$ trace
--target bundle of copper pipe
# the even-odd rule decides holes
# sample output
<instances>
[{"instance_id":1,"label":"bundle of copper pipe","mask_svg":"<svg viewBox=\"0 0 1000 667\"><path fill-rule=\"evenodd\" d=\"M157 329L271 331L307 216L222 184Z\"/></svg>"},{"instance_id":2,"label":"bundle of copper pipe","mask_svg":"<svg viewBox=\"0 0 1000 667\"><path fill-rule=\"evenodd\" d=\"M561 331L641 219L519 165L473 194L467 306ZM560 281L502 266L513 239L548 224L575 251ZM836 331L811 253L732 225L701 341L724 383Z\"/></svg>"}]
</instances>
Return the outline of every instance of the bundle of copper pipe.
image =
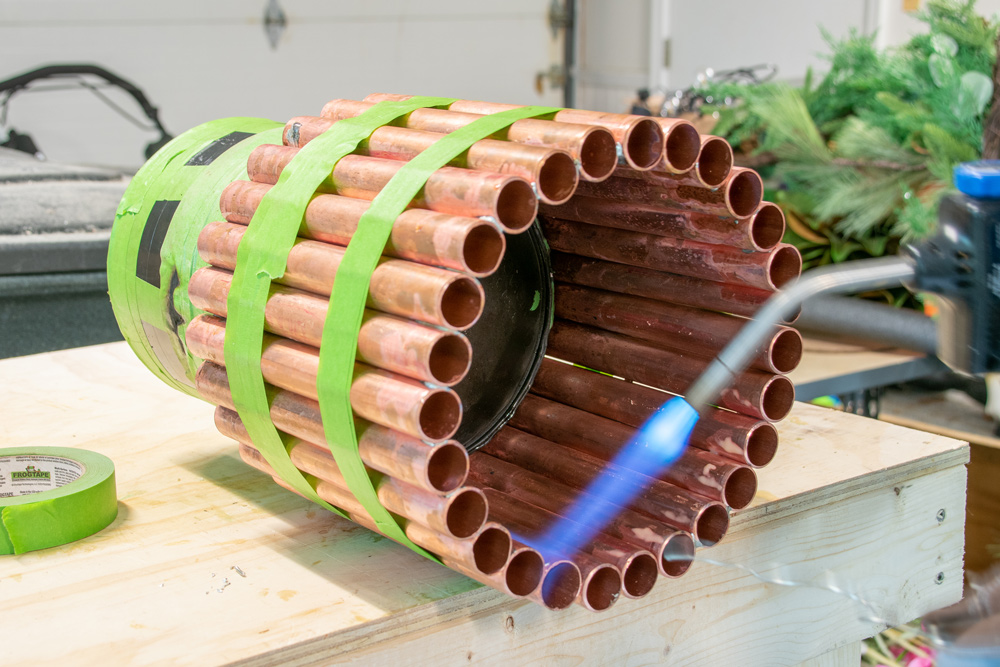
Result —
<instances>
[{"instance_id":1,"label":"bundle of copper pipe","mask_svg":"<svg viewBox=\"0 0 1000 667\"><path fill-rule=\"evenodd\" d=\"M688 451L669 469L646 478L641 489L579 552L567 558L535 549L536 538L575 502L607 502L584 491L601 472L619 473L610 461L671 394L680 394L772 292L798 275L802 262L793 247L780 244L785 222L779 207L761 200L763 185L754 171L732 167L732 149L719 137L702 136L686 121L566 109L541 119L518 120L498 135L480 141L433 175L397 221L371 279L350 392L361 460L369 471L378 501L397 518L406 537L453 569L515 597L526 597L555 610L575 603L597 612L620 599L646 596L660 576L679 577L690 567L697 546L715 545L728 531L730 509L746 508L756 492L756 473L777 453L775 422L789 412L795 391L784 376L800 361L801 341L794 329L779 326L749 367L693 432ZM268 389L271 422L285 437L289 459L322 499L365 527L379 530L369 512L353 497L329 447L317 403L318 351L339 263L367 207L402 165L444 135L509 106L458 100L448 108L419 109L376 131L352 154L340 160L308 204L282 278L273 285L265 307L261 372ZM477 360L463 332L476 323L488 297L478 282L502 264L507 235L525 232L537 217L553 255L556 321L531 392L495 438L471 455L453 438L463 418L461 401L453 389ZM208 266L197 271L186 286L193 305L205 312L186 326L186 342L193 353L204 360L195 382L203 397L215 404L218 430L239 442L242 459L294 492L295 485L279 477L243 426L230 393L224 350L227 304L239 244L259 205L299 149L333 126L381 102L408 96L375 94L362 101L332 100L318 116L293 117L284 128L282 145L261 145L248 158L249 181L234 181L222 193L220 220L203 228L198 251Z\"/></svg>"}]
</instances>

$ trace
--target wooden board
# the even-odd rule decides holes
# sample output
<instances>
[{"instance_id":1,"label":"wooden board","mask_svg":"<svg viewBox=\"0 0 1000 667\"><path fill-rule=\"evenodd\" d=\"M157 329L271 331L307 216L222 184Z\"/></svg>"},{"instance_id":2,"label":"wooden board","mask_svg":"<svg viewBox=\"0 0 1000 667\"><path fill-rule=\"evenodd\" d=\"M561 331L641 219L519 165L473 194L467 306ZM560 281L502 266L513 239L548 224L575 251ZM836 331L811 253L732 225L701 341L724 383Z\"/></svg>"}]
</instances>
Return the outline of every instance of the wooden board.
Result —
<instances>
[{"instance_id":1,"label":"wooden board","mask_svg":"<svg viewBox=\"0 0 1000 667\"><path fill-rule=\"evenodd\" d=\"M790 580L804 585L767 585L739 568L697 562L682 579L662 580L647 599L620 601L611 612L596 615L577 608L559 614L509 599L303 501L240 463L233 444L213 431L210 406L168 389L142 367L123 343L0 361L1 446L31 444L85 447L106 454L117 463L120 516L107 530L75 544L0 560L0 638L5 662L41 664L188 664L249 663L464 664L471 660L488 664L793 664L834 652L890 623L905 621L960 598L966 445L949 439L801 404L781 426L782 444L776 461L762 472L758 500L733 518L733 529L721 546L701 552L711 559L755 569L766 579ZM831 585L865 598L875 612L827 588Z\"/></svg>"}]
</instances>

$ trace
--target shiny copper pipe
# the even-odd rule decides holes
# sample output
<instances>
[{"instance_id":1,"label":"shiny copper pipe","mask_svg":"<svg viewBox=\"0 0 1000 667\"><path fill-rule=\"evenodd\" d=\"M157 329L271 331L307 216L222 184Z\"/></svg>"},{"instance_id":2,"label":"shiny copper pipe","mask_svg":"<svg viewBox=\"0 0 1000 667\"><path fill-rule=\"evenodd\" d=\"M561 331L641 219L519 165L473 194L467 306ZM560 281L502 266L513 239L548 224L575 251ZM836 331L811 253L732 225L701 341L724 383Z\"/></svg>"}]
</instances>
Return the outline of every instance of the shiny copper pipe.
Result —
<instances>
[{"instance_id":1,"label":"shiny copper pipe","mask_svg":"<svg viewBox=\"0 0 1000 667\"><path fill-rule=\"evenodd\" d=\"M701 357L715 357L747 323L746 319L721 313L672 304L573 285L557 284L555 294L556 316L561 318L629 336L680 352L688 352ZM801 334L793 328L776 326L771 337L761 343L750 362L749 368L775 373L788 373L795 369L801 360L803 347Z\"/></svg>"},{"instance_id":2,"label":"shiny copper pipe","mask_svg":"<svg viewBox=\"0 0 1000 667\"><path fill-rule=\"evenodd\" d=\"M551 356L682 395L710 362L712 358L699 358L663 349L623 336L564 321L557 321L550 332L547 354ZM747 371L738 375L718 399L719 406L738 412L770 421L778 421L788 414L794 401L794 389L791 382L783 376L753 371Z\"/></svg>"},{"instance_id":3,"label":"shiny copper pipe","mask_svg":"<svg viewBox=\"0 0 1000 667\"><path fill-rule=\"evenodd\" d=\"M468 473L468 455L464 447L453 439L435 445L405 434L399 431L362 420L355 420L359 454L363 462L373 469L428 491L448 494L464 484ZM328 447L317 402L294 393L269 387L270 416L277 429L323 449ZM196 386L203 397L214 404L235 410L225 368L210 362L204 362L196 374Z\"/></svg>"},{"instance_id":4,"label":"shiny copper pipe","mask_svg":"<svg viewBox=\"0 0 1000 667\"><path fill-rule=\"evenodd\" d=\"M682 174L688 172L696 166L702 145L702 140L696 128L688 121L678 118L668 118L653 116L652 119L658 123L664 134L664 151L663 160L654 168L676 174Z\"/></svg>"},{"instance_id":5,"label":"shiny copper pipe","mask_svg":"<svg viewBox=\"0 0 1000 667\"><path fill-rule=\"evenodd\" d=\"M520 177L502 174L449 167L445 167L432 173L420 194L411 203L412 207L429 209L447 214L472 217L491 216L509 233L518 233L528 230L537 212L537 199L530 184ZM386 185L405 163L399 161L356 155L348 155L341 159L319 189L357 199L372 200ZM299 150L292 147L264 144L254 150L248 160L248 174L252 181L275 185L281 172Z\"/></svg>"},{"instance_id":6,"label":"shiny copper pipe","mask_svg":"<svg viewBox=\"0 0 1000 667\"><path fill-rule=\"evenodd\" d=\"M419 382L361 364L356 364L350 392L351 405L356 415L369 421L433 442L442 442L452 437L460 424L462 412L461 401L452 389L428 386ZM264 380L272 385L317 400L316 382L320 355L315 348L265 334L261 370ZM224 352L225 322L215 316L200 315L187 326L186 338L189 349L193 355L220 365L225 365Z\"/></svg>"},{"instance_id":7,"label":"shiny copper pipe","mask_svg":"<svg viewBox=\"0 0 1000 667\"><path fill-rule=\"evenodd\" d=\"M492 274L498 267L506 249L505 236L495 224L483 219L449 215L415 208L403 212L395 221L383 254L420 263L458 270L479 277ZM361 217L370 206L370 202L336 195L314 195L308 205L299 232L301 237L346 246L354 235ZM272 186L238 179L225 188L220 199L220 211L229 222L248 224L264 196Z\"/></svg>"},{"instance_id":8,"label":"shiny copper pipe","mask_svg":"<svg viewBox=\"0 0 1000 667\"><path fill-rule=\"evenodd\" d=\"M801 274L801 257L795 247L782 244L767 253L745 252L735 247L702 243L549 218L540 218L545 238L553 249L565 252L713 281L738 284L772 292Z\"/></svg>"},{"instance_id":9,"label":"shiny copper pipe","mask_svg":"<svg viewBox=\"0 0 1000 667\"><path fill-rule=\"evenodd\" d=\"M653 556L653 566L666 576L679 576L689 568L694 552L694 542L687 533L668 527L656 520L633 510L622 508L603 529L604 545L628 554L649 554ZM479 450L470 456L470 482L485 488L492 488L556 514L564 513L578 499L587 497L582 492L562 483L492 456ZM625 562L617 562L623 573L623 583L627 596L640 596L647 578L643 573L647 561L641 558L636 566L627 558ZM684 553L692 556L685 564ZM622 549L622 544L632 547Z\"/></svg>"},{"instance_id":10,"label":"shiny copper pipe","mask_svg":"<svg viewBox=\"0 0 1000 667\"><path fill-rule=\"evenodd\" d=\"M770 202L762 201L752 216L748 219L749 231L749 236L752 241L753 249L765 251L775 247L783 238L786 228L785 215L780 207Z\"/></svg>"},{"instance_id":11,"label":"shiny copper pipe","mask_svg":"<svg viewBox=\"0 0 1000 667\"><path fill-rule=\"evenodd\" d=\"M577 489L585 489L593 479L606 470L617 471L616 467L600 459L567 447L509 427L504 427L482 450L489 455L540 474ZM710 545L720 541L728 528L728 513L724 505L651 479L651 484L643 490L630 502L629 509L647 515L668 526L690 533L703 544ZM629 472L628 478L634 478L634 473Z\"/></svg>"},{"instance_id":12,"label":"shiny copper pipe","mask_svg":"<svg viewBox=\"0 0 1000 667\"><path fill-rule=\"evenodd\" d=\"M547 358L542 361L531 391L549 399L637 428L643 425L672 395L662 391ZM777 431L771 423L736 413L712 408L703 414L696 425L689 442L694 447L715 453L734 461L756 467L767 465L774 458L778 443Z\"/></svg>"},{"instance_id":13,"label":"shiny copper pipe","mask_svg":"<svg viewBox=\"0 0 1000 667\"><path fill-rule=\"evenodd\" d=\"M485 138L475 143L464 153L449 164L456 167L514 175L523 178L534 185L541 201L552 204L565 202L574 194L579 178L573 157L564 150L525 145ZM446 134L389 126L384 126L374 131L359 147L358 153L374 157L405 161L413 158L442 138ZM295 117L286 124L283 135L285 145L301 147L330 128L337 121L328 118L312 117Z\"/></svg>"},{"instance_id":14,"label":"shiny copper pipe","mask_svg":"<svg viewBox=\"0 0 1000 667\"><path fill-rule=\"evenodd\" d=\"M462 335L452 331L424 326L411 321L366 309L358 336L357 356L359 361L415 379L451 387L465 377L471 364L472 350L468 340ZM300 290L274 285L265 307L265 329L271 333L319 348L329 307L329 300ZM195 307L221 317L227 317L227 300L232 279L230 272L212 267L204 267L195 272L188 285L188 296Z\"/></svg>"},{"instance_id":15,"label":"shiny copper pipe","mask_svg":"<svg viewBox=\"0 0 1000 667\"><path fill-rule=\"evenodd\" d=\"M504 135L507 140L521 144L556 148L567 151L579 165L581 178L590 181L601 181L610 176L617 164L617 147L613 135L602 127L534 119L522 119L511 124ZM442 133L449 133L479 119L480 115L430 108L416 110L399 120L400 124L411 129ZM323 108L321 117L339 120L357 116L373 106L375 102L366 102L339 99L328 102Z\"/></svg>"},{"instance_id":16,"label":"shiny copper pipe","mask_svg":"<svg viewBox=\"0 0 1000 667\"><path fill-rule=\"evenodd\" d=\"M371 274L367 304L373 309L420 321L461 330L472 326L481 315L484 305L484 292L478 281L461 273L401 260L382 259ZM318 241L298 240L288 254L285 274L274 282L329 297L346 248ZM236 266L238 247L246 231L246 226L225 222L213 222L204 227L198 238L198 251L203 260L217 267L234 270Z\"/></svg>"},{"instance_id":17,"label":"shiny copper pipe","mask_svg":"<svg viewBox=\"0 0 1000 667\"><path fill-rule=\"evenodd\" d=\"M709 135L701 135L701 144L696 167L690 174L696 178L699 185L710 188L716 188L723 184L729 176L733 166L733 152L729 143L720 137Z\"/></svg>"},{"instance_id":18,"label":"shiny copper pipe","mask_svg":"<svg viewBox=\"0 0 1000 667\"><path fill-rule=\"evenodd\" d=\"M546 571L546 565L542 556L538 551L514 540L510 558L506 566L504 582L505 588L508 593L516 597L524 598L529 596L539 589Z\"/></svg>"},{"instance_id":19,"label":"shiny copper pipe","mask_svg":"<svg viewBox=\"0 0 1000 667\"><path fill-rule=\"evenodd\" d=\"M485 497L481 491L472 487L463 487L445 496L424 490L392 477L376 474L373 484L379 501L387 510L453 538L464 539L476 534L485 523L487 508ZM333 485L350 495L350 489L330 451L292 437L286 446L292 464L301 471ZM222 406L218 406L215 413L215 422L220 433L239 442L244 447L255 448L238 414Z\"/></svg>"}]
</instances>

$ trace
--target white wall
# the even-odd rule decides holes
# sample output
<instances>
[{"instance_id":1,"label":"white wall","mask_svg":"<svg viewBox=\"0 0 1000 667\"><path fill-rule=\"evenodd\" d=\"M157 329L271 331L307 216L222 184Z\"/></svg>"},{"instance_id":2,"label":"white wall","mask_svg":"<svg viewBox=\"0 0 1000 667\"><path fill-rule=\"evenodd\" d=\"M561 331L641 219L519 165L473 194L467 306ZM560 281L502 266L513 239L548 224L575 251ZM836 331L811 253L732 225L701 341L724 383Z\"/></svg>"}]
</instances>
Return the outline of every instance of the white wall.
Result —
<instances>
[{"instance_id":1,"label":"white wall","mask_svg":"<svg viewBox=\"0 0 1000 667\"><path fill-rule=\"evenodd\" d=\"M548 0L505 0L501 2L454 0L370 0L362 3L331 0L279 0L289 22L276 51L270 47L261 24L267 0L0 0L0 80L46 64L94 62L136 83L160 109L162 122L174 135L207 120L234 115L266 117L282 121L297 115L318 114L324 102L335 97L359 99L370 92L403 92L519 103L559 104L560 90L535 91L535 75L562 61L561 42L553 39L547 23ZM141 165L143 147L157 135L135 128L85 90L21 94L11 100L7 123L19 131L29 132L50 159L127 166ZM141 113L129 98L112 89L107 93L129 110Z\"/></svg>"}]
</instances>

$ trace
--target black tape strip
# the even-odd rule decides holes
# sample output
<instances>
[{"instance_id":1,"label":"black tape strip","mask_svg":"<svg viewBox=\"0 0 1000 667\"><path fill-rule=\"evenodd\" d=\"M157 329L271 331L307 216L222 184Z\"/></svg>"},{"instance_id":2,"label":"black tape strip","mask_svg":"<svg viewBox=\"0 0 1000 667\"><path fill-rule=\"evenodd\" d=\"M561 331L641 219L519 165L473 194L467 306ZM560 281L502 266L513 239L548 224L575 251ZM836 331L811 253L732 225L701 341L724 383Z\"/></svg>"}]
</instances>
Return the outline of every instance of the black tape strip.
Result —
<instances>
[{"instance_id":1,"label":"black tape strip","mask_svg":"<svg viewBox=\"0 0 1000 667\"><path fill-rule=\"evenodd\" d=\"M161 329L145 321L141 321L144 333L154 354L160 362L163 369L179 382L189 386L194 386L193 382L186 376L184 364L180 356L184 353L176 348L174 343L175 335Z\"/></svg>"},{"instance_id":2,"label":"black tape strip","mask_svg":"<svg viewBox=\"0 0 1000 667\"><path fill-rule=\"evenodd\" d=\"M136 276L156 288L160 287L160 273L161 257L160 252L171 221L181 201L165 200L155 201L146 222L137 255L136 270Z\"/></svg>"},{"instance_id":3,"label":"black tape strip","mask_svg":"<svg viewBox=\"0 0 1000 667\"><path fill-rule=\"evenodd\" d=\"M185 164L185 166L205 166L210 164L230 148L247 138L253 136L253 133L239 132L233 132L218 139L207 146L192 157Z\"/></svg>"}]
</instances>

